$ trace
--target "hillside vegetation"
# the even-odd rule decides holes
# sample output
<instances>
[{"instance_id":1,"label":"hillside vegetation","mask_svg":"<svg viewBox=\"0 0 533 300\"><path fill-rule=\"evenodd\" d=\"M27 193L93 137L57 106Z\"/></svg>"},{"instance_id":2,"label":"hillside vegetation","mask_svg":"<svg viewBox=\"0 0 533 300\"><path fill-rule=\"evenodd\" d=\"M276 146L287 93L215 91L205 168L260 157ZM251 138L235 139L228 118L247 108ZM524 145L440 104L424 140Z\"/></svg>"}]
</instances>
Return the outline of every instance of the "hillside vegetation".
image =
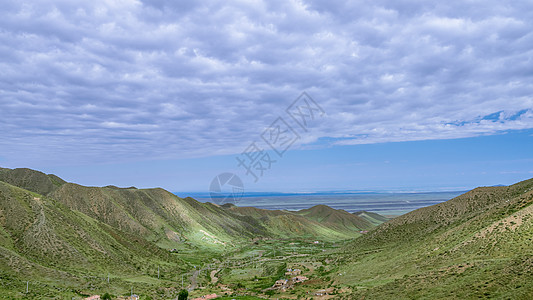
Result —
<instances>
[{"instance_id":1,"label":"hillside vegetation","mask_svg":"<svg viewBox=\"0 0 533 300\"><path fill-rule=\"evenodd\" d=\"M179 273L187 266L183 261L157 246L135 235L124 232L79 212L68 209L65 205L54 199L22 189L0 181L0 275L2 279L0 289L6 289L7 298L18 296L14 291L23 292L26 281L39 282L39 294L30 294L31 297L49 297L57 293L56 289L64 290L68 294L71 289L92 289L95 276L102 278L109 274L113 277L125 278L135 274L153 272L154 267L164 261L164 274ZM113 282L118 286L125 286L125 282Z\"/></svg>"},{"instance_id":2,"label":"hillside vegetation","mask_svg":"<svg viewBox=\"0 0 533 300\"><path fill-rule=\"evenodd\" d=\"M66 297L89 293L103 289L120 293L128 290L133 281L138 288L155 290L170 286L177 288L176 282L179 275L190 276L194 266L202 265L257 238L270 239L290 239L335 241L357 237L360 230L373 226L368 221L345 212L339 212L342 217L332 217L338 212L331 208L320 208L328 212L322 218L316 213L311 216L290 212L261 210L252 208L222 207L209 203L201 203L191 198L181 198L160 188L151 189L119 188L114 186L98 187L88 187L66 182L59 177L28 169L10 169L0 168L0 279L0 289L8 298L25 297L44 298L59 294ZM33 283L35 294L22 294L27 280ZM167 288L162 293L171 295L172 291Z\"/></svg>"},{"instance_id":3,"label":"hillside vegetation","mask_svg":"<svg viewBox=\"0 0 533 300\"><path fill-rule=\"evenodd\" d=\"M293 212L288 211L259 209L252 207L225 206L225 209L244 216L251 216L263 222L263 223L272 236L286 236L290 237L292 233L302 236L307 236L330 241L353 238L359 235L357 232L375 227L370 221L358 216L342 210L337 210L325 205L317 205L311 208Z\"/></svg>"},{"instance_id":4,"label":"hillside vegetation","mask_svg":"<svg viewBox=\"0 0 533 300\"><path fill-rule=\"evenodd\" d=\"M365 219L374 225L379 225L388 221L390 218L381 215L373 212L363 211L360 211L353 213L354 214L364 219Z\"/></svg>"},{"instance_id":5,"label":"hillside vegetation","mask_svg":"<svg viewBox=\"0 0 533 300\"><path fill-rule=\"evenodd\" d=\"M484 298L533 299L533 293L533 198L533 178L508 187L486 187L478 188L446 202L419 209L391 220L344 247L342 252L337 254L338 266L333 277L337 284L351 286L354 293L348 298L388 299L432 298L436 299L453 298L459 299Z\"/></svg>"}]
</instances>

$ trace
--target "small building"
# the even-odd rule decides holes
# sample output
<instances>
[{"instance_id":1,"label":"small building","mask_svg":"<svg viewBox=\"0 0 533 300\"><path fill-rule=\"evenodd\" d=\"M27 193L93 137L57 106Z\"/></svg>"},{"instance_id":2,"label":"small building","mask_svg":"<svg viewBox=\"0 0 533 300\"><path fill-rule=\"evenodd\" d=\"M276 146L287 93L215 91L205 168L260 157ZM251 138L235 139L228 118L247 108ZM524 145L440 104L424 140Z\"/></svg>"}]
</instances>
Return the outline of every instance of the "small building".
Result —
<instances>
[{"instance_id":1,"label":"small building","mask_svg":"<svg viewBox=\"0 0 533 300\"><path fill-rule=\"evenodd\" d=\"M303 272L299 269L287 269L287 273L286 271L285 275L290 276L296 276L301 274Z\"/></svg>"},{"instance_id":2,"label":"small building","mask_svg":"<svg viewBox=\"0 0 533 300\"><path fill-rule=\"evenodd\" d=\"M297 277L293 277L292 280L295 283L300 283L308 280L309 279L305 276L295 276Z\"/></svg>"},{"instance_id":3,"label":"small building","mask_svg":"<svg viewBox=\"0 0 533 300\"><path fill-rule=\"evenodd\" d=\"M273 286L274 288L278 288L283 286L287 284L288 280L284 279L279 279L281 280L277 280Z\"/></svg>"},{"instance_id":4,"label":"small building","mask_svg":"<svg viewBox=\"0 0 533 300\"><path fill-rule=\"evenodd\" d=\"M322 296L329 295L333 294L334 290L335 289L331 287L331 288L319 290L315 291L314 294L316 296Z\"/></svg>"}]
</instances>

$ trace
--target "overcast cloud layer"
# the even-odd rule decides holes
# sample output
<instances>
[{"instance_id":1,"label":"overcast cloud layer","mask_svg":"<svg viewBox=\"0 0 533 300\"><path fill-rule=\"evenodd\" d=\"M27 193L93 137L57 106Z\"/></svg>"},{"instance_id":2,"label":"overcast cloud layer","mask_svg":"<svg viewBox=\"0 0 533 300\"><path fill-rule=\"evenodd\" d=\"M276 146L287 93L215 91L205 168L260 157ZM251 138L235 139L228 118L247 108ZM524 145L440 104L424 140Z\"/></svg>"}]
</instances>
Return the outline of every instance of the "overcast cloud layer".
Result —
<instances>
[{"instance_id":1,"label":"overcast cloud layer","mask_svg":"<svg viewBox=\"0 0 533 300\"><path fill-rule=\"evenodd\" d=\"M4 1L0 13L0 132L1 163L22 164L38 161L53 163L125 161L152 158L178 158L240 153L303 91L307 91L327 113L308 134L302 134L303 147L465 137L499 133L508 130L533 128L533 1L384 1L205 1L201 2L152 0L138 1Z\"/></svg>"}]
</instances>

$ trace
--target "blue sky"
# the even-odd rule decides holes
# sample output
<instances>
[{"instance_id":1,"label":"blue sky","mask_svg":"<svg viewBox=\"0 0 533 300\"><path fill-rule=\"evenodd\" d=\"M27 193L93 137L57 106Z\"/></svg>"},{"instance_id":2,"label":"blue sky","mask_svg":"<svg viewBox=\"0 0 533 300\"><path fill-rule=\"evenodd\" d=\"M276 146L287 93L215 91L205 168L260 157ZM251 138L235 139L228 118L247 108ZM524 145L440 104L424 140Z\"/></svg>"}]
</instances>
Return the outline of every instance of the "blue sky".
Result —
<instances>
[{"instance_id":1,"label":"blue sky","mask_svg":"<svg viewBox=\"0 0 533 300\"><path fill-rule=\"evenodd\" d=\"M222 172L233 172L243 179L247 190L305 191L338 189L371 190L437 190L466 189L481 185L507 184L533 177L533 79L533 3L529 1L337 1L256 1L196 2L152 0L82 1L4 1L0 17L0 167L28 167L59 175L68 180L88 185L160 186L173 191L206 191L212 178ZM236 159L254 142L274 161L257 181L239 166ZM304 128L288 115L286 110L304 90L320 108ZM277 123L290 126L294 139L281 157L261 138Z\"/></svg>"},{"instance_id":2,"label":"blue sky","mask_svg":"<svg viewBox=\"0 0 533 300\"><path fill-rule=\"evenodd\" d=\"M111 183L121 186L137 185L143 187L161 186L185 196L189 192L207 192L212 178L223 172L232 172L242 179L246 191L307 192L337 190L400 191L447 191L466 190L479 186L510 184L533 177L531 148L533 149L533 129L486 136L460 139L418 141L337 146L303 150L291 150L281 158L256 182L254 177L246 174L246 170L239 167L235 159L238 155L215 156L189 159L143 161L115 164L74 165L70 166L51 166L48 171L63 174L66 179L74 179L81 183L103 186Z\"/></svg>"}]
</instances>

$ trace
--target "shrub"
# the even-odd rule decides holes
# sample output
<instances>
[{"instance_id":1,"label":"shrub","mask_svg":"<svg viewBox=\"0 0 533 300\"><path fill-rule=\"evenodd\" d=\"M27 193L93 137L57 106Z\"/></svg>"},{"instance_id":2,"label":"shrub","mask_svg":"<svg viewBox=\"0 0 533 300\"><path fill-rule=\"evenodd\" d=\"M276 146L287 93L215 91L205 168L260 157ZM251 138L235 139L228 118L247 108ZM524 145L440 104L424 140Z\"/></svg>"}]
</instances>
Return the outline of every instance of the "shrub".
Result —
<instances>
[{"instance_id":1,"label":"shrub","mask_svg":"<svg viewBox=\"0 0 533 300\"><path fill-rule=\"evenodd\" d=\"M187 300L188 298L188 291L184 289L182 289L179 294L178 296L178 300Z\"/></svg>"},{"instance_id":2,"label":"shrub","mask_svg":"<svg viewBox=\"0 0 533 300\"><path fill-rule=\"evenodd\" d=\"M112 298L110 294L106 292L102 297L101 299L104 300L111 300Z\"/></svg>"}]
</instances>

